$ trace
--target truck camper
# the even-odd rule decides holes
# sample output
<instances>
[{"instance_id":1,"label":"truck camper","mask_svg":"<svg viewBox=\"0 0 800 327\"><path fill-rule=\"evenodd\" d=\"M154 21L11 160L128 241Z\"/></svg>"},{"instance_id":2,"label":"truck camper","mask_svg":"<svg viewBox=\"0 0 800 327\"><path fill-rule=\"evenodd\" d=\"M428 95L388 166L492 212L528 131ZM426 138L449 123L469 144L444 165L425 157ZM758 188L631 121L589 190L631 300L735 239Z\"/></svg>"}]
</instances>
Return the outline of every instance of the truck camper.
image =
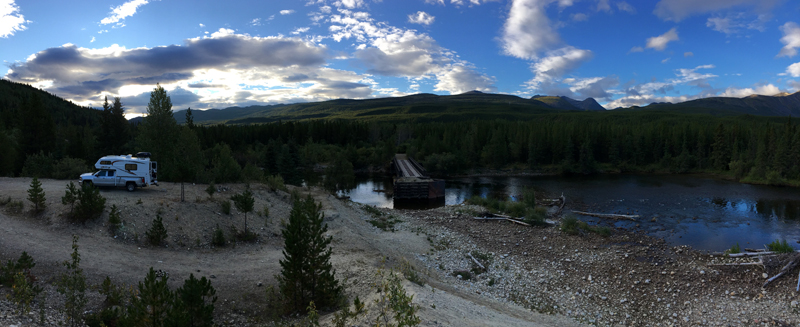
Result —
<instances>
[{"instance_id":1,"label":"truck camper","mask_svg":"<svg viewBox=\"0 0 800 327\"><path fill-rule=\"evenodd\" d=\"M138 187L146 187L149 185L158 185L157 180L157 162L151 161L149 152L140 152L135 155L112 155L101 157L95 164L95 168L99 170L94 173L85 173L80 176L79 181L81 185L86 184L100 186L112 186L110 187L124 186L128 191L132 192Z\"/></svg>"}]
</instances>

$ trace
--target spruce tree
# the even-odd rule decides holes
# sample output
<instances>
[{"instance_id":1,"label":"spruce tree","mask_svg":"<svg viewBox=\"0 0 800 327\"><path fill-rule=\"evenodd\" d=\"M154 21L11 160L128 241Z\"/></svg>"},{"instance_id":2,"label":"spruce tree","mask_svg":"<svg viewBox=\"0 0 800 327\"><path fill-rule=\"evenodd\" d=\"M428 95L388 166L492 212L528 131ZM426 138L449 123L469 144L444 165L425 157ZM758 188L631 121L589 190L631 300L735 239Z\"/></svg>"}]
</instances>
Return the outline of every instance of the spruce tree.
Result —
<instances>
[{"instance_id":1,"label":"spruce tree","mask_svg":"<svg viewBox=\"0 0 800 327\"><path fill-rule=\"evenodd\" d=\"M213 326L213 318L214 304L217 299L215 289L211 286L211 282L205 276L198 280L191 273L189 279L185 280L183 286L177 289L174 295L174 301L168 316L166 325L171 326Z\"/></svg>"},{"instance_id":2,"label":"spruce tree","mask_svg":"<svg viewBox=\"0 0 800 327\"><path fill-rule=\"evenodd\" d=\"M167 95L167 91L159 85L150 93L150 100L147 106L147 114L139 128L139 135L137 140L141 150L152 152L152 159L159 162L159 173L163 180L168 180L174 178L175 171L176 151L176 140L179 134L179 127L172 113L172 107L171 98Z\"/></svg>"},{"instance_id":3,"label":"spruce tree","mask_svg":"<svg viewBox=\"0 0 800 327\"><path fill-rule=\"evenodd\" d=\"M100 195L98 188L86 183L84 183L78 192L77 196L78 204L77 204L74 217L78 220L85 221L99 217L102 213L105 207L106 199Z\"/></svg>"},{"instance_id":4,"label":"spruce tree","mask_svg":"<svg viewBox=\"0 0 800 327\"><path fill-rule=\"evenodd\" d=\"M323 224L323 216L320 205L309 195L306 199L295 199L288 223L282 232L285 242L284 259L280 260L281 274L277 277L281 293L287 302L287 310L294 312L301 311L312 301L321 308L334 306L344 290L335 277L335 273L330 262L331 250L329 246L332 238L324 236L327 231L327 224Z\"/></svg>"},{"instance_id":5,"label":"spruce tree","mask_svg":"<svg viewBox=\"0 0 800 327\"><path fill-rule=\"evenodd\" d=\"M156 217L152 222L151 227L147 232L146 230L146 236L150 244L158 246L168 237L167 232L165 227L164 227L162 218L158 213Z\"/></svg>"},{"instance_id":6,"label":"spruce tree","mask_svg":"<svg viewBox=\"0 0 800 327\"><path fill-rule=\"evenodd\" d=\"M28 190L28 200L32 202L34 206L34 212L37 213L41 212L46 207L45 200L46 200L44 191L41 182L35 176L32 181Z\"/></svg>"}]
</instances>

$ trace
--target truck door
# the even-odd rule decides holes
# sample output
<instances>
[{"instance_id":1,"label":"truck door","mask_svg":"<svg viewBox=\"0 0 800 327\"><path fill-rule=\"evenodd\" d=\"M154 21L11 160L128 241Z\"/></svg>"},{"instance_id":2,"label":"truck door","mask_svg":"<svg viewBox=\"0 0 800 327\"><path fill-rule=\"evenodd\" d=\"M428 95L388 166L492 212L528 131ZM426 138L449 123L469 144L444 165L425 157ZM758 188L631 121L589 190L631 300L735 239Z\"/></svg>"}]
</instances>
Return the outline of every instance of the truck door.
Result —
<instances>
[{"instance_id":1,"label":"truck door","mask_svg":"<svg viewBox=\"0 0 800 327\"><path fill-rule=\"evenodd\" d=\"M94 185L101 186L109 186L108 181L109 183L108 176L109 175L107 175L109 171L105 170L99 170L95 175L94 182L93 180Z\"/></svg>"}]
</instances>

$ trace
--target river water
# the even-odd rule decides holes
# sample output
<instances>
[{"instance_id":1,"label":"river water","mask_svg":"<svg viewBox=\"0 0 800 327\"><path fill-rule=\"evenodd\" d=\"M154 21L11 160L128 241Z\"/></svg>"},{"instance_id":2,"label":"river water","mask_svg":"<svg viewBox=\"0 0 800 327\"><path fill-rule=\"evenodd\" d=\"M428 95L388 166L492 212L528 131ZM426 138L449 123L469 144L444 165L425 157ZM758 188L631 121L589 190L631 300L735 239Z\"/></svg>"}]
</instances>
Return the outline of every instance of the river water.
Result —
<instances>
[{"instance_id":1,"label":"river water","mask_svg":"<svg viewBox=\"0 0 800 327\"><path fill-rule=\"evenodd\" d=\"M644 231L651 235L663 238L674 245L689 245L699 250L722 251L737 243L743 248L760 248L775 240L786 240L796 248L800 247L800 189L743 184L693 175L647 175L622 174L582 177L545 176L541 177L474 177L446 179L445 203L395 203L391 198L392 178L365 178L358 181L357 187L345 193L354 201L380 207L421 208L446 204L451 205L460 203L474 195L499 198L515 198L526 187L533 187L537 192L554 198L562 194L567 198L568 208L599 213L639 214L637 221L614 221L582 216L576 217L591 223Z\"/></svg>"}]
</instances>

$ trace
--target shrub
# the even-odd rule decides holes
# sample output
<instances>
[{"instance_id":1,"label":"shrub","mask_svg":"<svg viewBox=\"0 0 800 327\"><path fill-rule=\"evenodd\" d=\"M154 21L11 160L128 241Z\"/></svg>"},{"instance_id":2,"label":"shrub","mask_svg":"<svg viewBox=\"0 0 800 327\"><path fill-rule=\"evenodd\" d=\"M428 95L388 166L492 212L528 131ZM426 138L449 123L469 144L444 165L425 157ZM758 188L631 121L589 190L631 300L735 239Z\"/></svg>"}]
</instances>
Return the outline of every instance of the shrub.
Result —
<instances>
[{"instance_id":1,"label":"shrub","mask_svg":"<svg viewBox=\"0 0 800 327\"><path fill-rule=\"evenodd\" d=\"M535 202L535 192L533 188L527 187L523 189L522 197L521 202L522 202L527 206L531 208L532 208L536 207Z\"/></svg>"},{"instance_id":2,"label":"shrub","mask_svg":"<svg viewBox=\"0 0 800 327\"><path fill-rule=\"evenodd\" d=\"M61 199L63 205L70 205L70 210L69 214L71 217L74 213L74 207L75 203L78 199L79 192L74 183L70 181L66 188L65 194Z\"/></svg>"},{"instance_id":3,"label":"shrub","mask_svg":"<svg viewBox=\"0 0 800 327\"><path fill-rule=\"evenodd\" d=\"M31 311L31 303L34 299L41 291L42 289L34 284L24 273L20 271L13 275L13 281L11 285L11 294L8 295L9 299L17 306L17 314L26 315Z\"/></svg>"},{"instance_id":4,"label":"shrub","mask_svg":"<svg viewBox=\"0 0 800 327\"><path fill-rule=\"evenodd\" d=\"M729 254L734 254L741 253L741 249L739 243L737 242L736 244L731 247L728 251Z\"/></svg>"},{"instance_id":5,"label":"shrub","mask_svg":"<svg viewBox=\"0 0 800 327\"><path fill-rule=\"evenodd\" d=\"M24 209L24 203L20 200L10 200L12 201L8 202L5 206L8 213L17 214L21 213Z\"/></svg>"},{"instance_id":6,"label":"shrub","mask_svg":"<svg viewBox=\"0 0 800 327\"><path fill-rule=\"evenodd\" d=\"M560 229L564 232L568 234L573 235L578 234L578 222L579 222L577 218L573 216L567 216L562 219Z\"/></svg>"},{"instance_id":7,"label":"shrub","mask_svg":"<svg viewBox=\"0 0 800 327\"><path fill-rule=\"evenodd\" d=\"M37 177L47 178L51 176L55 162L55 160L49 152L46 156L43 152L39 152L41 153L31 155L26 158L21 174L22 176Z\"/></svg>"},{"instance_id":8,"label":"shrub","mask_svg":"<svg viewBox=\"0 0 800 327\"><path fill-rule=\"evenodd\" d=\"M146 233L146 236L150 244L156 246L160 245L168 236L167 231L163 224L162 218L158 213L156 217L153 221L150 228Z\"/></svg>"},{"instance_id":9,"label":"shrub","mask_svg":"<svg viewBox=\"0 0 800 327\"><path fill-rule=\"evenodd\" d=\"M106 199L100 195L99 191L95 186L88 184L83 184L78 192L77 200L77 204L75 208L74 219L81 221L87 221L96 218L101 215L105 207Z\"/></svg>"},{"instance_id":10,"label":"shrub","mask_svg":"<svg viewBox=\"0 0 800 327\"><path fill-rule=\"evenodd\" d=\"M34 177L31 182L30 187L27 192L28 192L28 200L32 203L34 207L33 212L38 213L44 210L46 206L45 199L45 193L40 182L37 177Z\"/></svg>"},{"instance_id":11,"label":"shrub","mask_svg":"<svg viewBox=\"0 0 800 327\"><path fill-rule=\"evenodd\" d=\"M213 196L216 192L216 187L214 183L212 181L205 190L205 192L209 195L209 199L213 198Z\"/></svg>"},{"instance_id":12,"label":"shrub","mask_svg":"<svg viewBox=\"0 0 800 327\"><path fill-rule=\"evenodd\" d=\"M249 162L242 170L241 175L241 179L245 182L261 182L264 178L264 174L262 170Z\"/></svg>"},{"instance_id":13,"label":"shrub","mask_svg":"<svg viewBox=\"0 0 800 327\"><path fill-rule=\"evenodd\" d=\"M226 244L226 240L223 233L222 228L221 230L217 224L217 227L212 237L212 244L215 246L221 247L225 245Z\"/></svg>"},{"instance_id":14,"label":"shrub","mask_svg":"<svg viewBox=\"0 0 800 327\"><path fill-rule=\"evenodd\" d=\"M526 204L525 204L521 202L510 202L510 201L506 203L504 211L509 215L513 217L522 217L525 215L527 208Z\"/></svg>"},{"instance_id":15,"label":"shrub","mask_svg":"<svg viewBox=\"0 0 800 327\"><path fill-rule=\"evenodd\" d=\"M273 175L266 177L265 181L267 186L269 187L271 191L281 190L285 192L289 192L286 186L285 185L283 177L279 175Z\"/></svg>"},{"instance_id":16,"label":"shrub","mask_svg":"<svg viewBox=\"0 0 800 327\"><path fill-rule=\"evenodd\" d=\"M375 320L378 326L393 326L392 321L398 326L417 326L422 320L416 315L419 310L419 306L413 303L413 295L407 294L403 286L399 277L392 271L388 271L388 277L384 275L384 271L379 269L378 273L379 281L376 286L377 290L380 295L375 301L378 310L378 314Z\"/></svg>"},{"instance_id":17,"label":"shrub","mask_svg":"<svg viewBox=\"0 0 800 327\"><path fill-rule=\"evenodd\" d=\"M83 173L89 171L89 168L84 160L75 158L65 157L55 163L54 171L53 172L52 177L56 179L75 179Z\"/></svg>"},{"instance_id":18,"label":"shrub","mask_svg":"<svg viewBox=\"0 0 800 327\"><path fill-rule=\"evenodd\" d=\"M776 240L771 243L767 244L767 248L771 251L778 253L791 253L795 252L795 249L791 246L790 246L786 240L780 241L781 240Z\"/></svg>"},{"instance_id":19,"label":"shrub","mask_svg":"<svg viewBox=\"0 0 800 327\"><path fill-rule=\"evenodd\" d=\"M115 235L121 226L121 221L120 214L116 206L117 205L112 205L109 215L109 220L108 220L110 232Z\"/></svg>"},{"instance_id":20,"label":"shrub","mask_svg":"<svg viewBox=\"0 0 800 327\"><path fill-rule=\"evenodd\" d=\"M541 207L537 207L532 209L530 208L527 209L523 221L532 225L540 226L547 225L546 220L547 212L545 208Z\"/></svg>"},{"instance_id":21,"label":"shrub","mask_svg":"<svg viewBox=\"0 0 800 327\"><path fill-rule=\"evenodd\" d=\"M82 270L79 265L80 261L80 256L78 252L78 247L77 243L78 239L78 235L73 235L71 261L67 260L62 263L67 268L67 272L61 275L60 281L58 284L58 292L65 296L64 309L70 324L73 327L81 325L81 316L87 301L85 293L86 287L86 278Z\"/></svg>"},{"instance_id":22,"label":"shrub","mask_svg":"<svg viewBox=\"0 0 800 327\"><path fill-rule=\"evenodd\" d=\"M231 202L229 200L225 200L225 201L220 202L222 214L223 213L227 215L230 215L231 206Z\"/></svg>"}]
</instances>

